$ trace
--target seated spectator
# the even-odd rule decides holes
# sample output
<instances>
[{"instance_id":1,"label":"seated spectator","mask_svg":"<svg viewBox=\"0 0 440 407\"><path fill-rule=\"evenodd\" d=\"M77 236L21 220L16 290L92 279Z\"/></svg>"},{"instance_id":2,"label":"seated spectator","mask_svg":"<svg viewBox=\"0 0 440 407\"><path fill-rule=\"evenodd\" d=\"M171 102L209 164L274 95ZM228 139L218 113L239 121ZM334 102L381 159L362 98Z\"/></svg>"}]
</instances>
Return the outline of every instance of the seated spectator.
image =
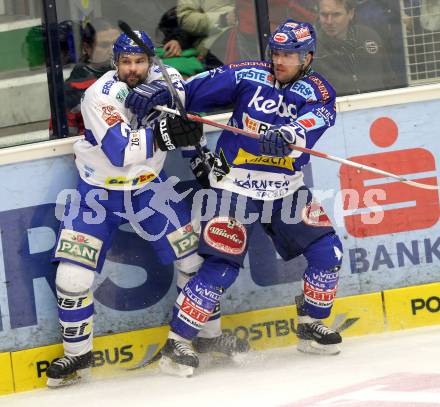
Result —
<instances>
[{"instance_id":1,"label":"seated spectator","mask_svg":"<svg viewBox=\"0 0 440 407\"><path fill-rule=\"evenodd\" d=\"M223 51L216 52L212 50L214 43L223 44L217 40L230 29L236 26L237 20L235 10L235 0L178 0L177 5L177 15L179 26L184 31L197 38L194 44L200 55L204 60L207 69L222 65L224 58Z\"/></svg>"},{"instance_id":2,"label":"seated spectator","mask_svg":"<svg viewBox=\"0 0 440 407\"><path fill-rule=\"evenodd\" d=\"M112 69L111 65L112 45L120 33L119 29L114 25L105 19L99 18L85 24L81 34L81 56L78 63L74 67L64 86L69 136L82 134L84 130L83 120L80 111L80 106L81 98L85 90L106 72Z\"/></svg>"},{"instance_id":3,"label":"seated spectator","mask_svg":"<svg viewBox=\"0 0 440 407\"><path fill-rule=\"evenodd\" d=\"M164 35L163 42L164 57L166 58L177 57L181 55L182 50L192 48L199 37L192 35L181 28L178 23L176 7L172 7L161 17L158 28Z\"/></svg>"},{"instance_id":4,"label":"seated spectator","mask_svg":"<svg viewBox=\"0 0 440 407\"><path fill-rule=\"evenodd\" d=\"M317 53L315 59L314 68L325 76L336 90L338 96L388 89L397 87L397 81L390 64L388 54L379 35L371 29L354 21L356 0L318 0L318 7L319 19Z\"/></svg>"},{"instance_id":5,"label":"seated spectator","mask_svg":"<svg viewBox=\"0 0 440 407\"><path fill-rule=\"evenodd\" d=\"M161 18L157 28L163 35L162 48L156 48L157 55L161 58L167 59L165 63L177 69L185 78L196 74L206 69L200 56L195 47L198 37L191 35L179 26L176 11L176 7L171 7Z\"/></svg>"}]
</instances>

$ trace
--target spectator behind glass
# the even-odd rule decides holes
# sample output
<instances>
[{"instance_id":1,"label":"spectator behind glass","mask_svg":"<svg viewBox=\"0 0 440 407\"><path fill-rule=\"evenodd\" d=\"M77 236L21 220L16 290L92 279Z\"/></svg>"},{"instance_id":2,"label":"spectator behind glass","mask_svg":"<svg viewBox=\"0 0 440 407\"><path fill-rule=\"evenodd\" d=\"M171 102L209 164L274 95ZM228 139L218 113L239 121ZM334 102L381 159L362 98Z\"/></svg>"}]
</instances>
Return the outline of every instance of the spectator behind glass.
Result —
<instances>
[{"instance_id":1,"label":"spectator behind glass","mask_svg":"<svg viewBox=\"0 0 440 407\"><path fill-rule=\"evenodd\" d=\"M191 35L197 38L193 45L199 52L201 57L205 59L205 64L208 69L222 65L224 57L221 50L216 52L211 49L214 43L228 30L236 26L237 20L235 10L235 1L231 0L178 0L177 5L177 16L180 28ZM217 42L217 47L219 46L219 42Z\"/></svg>"},{"instance_id":2,"label":"spectator behind glass","mask_svg":"<svg viewBox=\"0 0 440 407\"><path fill-rule=\"evenodd\" d=\"M384 46L382 40L375 31L354 21L356 0L318 0L319 23L317 52L314 67L326 77L336 90L338 96L388 89L397 87L397 82L388 58L388 51Z\"/></svg>"},{"instance_id":3,"label":"spectator behind glass","mask_svg":"<svg viewBox=\"0 0 440 407\"><path fill-rule=\"evenodd\" d=\"M164 57L166 58L177 57L181 55L182 50L193 48L196 41L197 41L198 37L192 35L181 28L178 23L176 7L172 7L161 17L158 28L164 35L163 41Z\"/></svg>"},{"instance_id":4,"label":"spectator behind glass","mask_svg":"<svg viewBox=\"0 0 440 407\"><path fill-rule=\"evenodd\" d=\"M69 136L75 136L84 132L84 125L80 110L80 103L84 91L106 72L112 69L111 65L112 45L120 33L119 29L107 20L100 18L87 22L81 32L81 56L78 63L74 67L64 86Z\"/></svg>"},{"instance_id":5,"label":"spectator behind glass","mask_svg":"<svg viewBox=\"0 0 440 407\"><path fill-rule=\"evenodd\" d=\"M407 86L407 77L405 61L405 56L403 40L402 21L405 22L405 16L401 16L400 5L400 0L357 0L356 13L356 22L363 25L367 26L376 31L382 40L385 48L389 52L388 56L393 72L397 75L398 83L402 86Z\"/></svg>"}]
</instances>

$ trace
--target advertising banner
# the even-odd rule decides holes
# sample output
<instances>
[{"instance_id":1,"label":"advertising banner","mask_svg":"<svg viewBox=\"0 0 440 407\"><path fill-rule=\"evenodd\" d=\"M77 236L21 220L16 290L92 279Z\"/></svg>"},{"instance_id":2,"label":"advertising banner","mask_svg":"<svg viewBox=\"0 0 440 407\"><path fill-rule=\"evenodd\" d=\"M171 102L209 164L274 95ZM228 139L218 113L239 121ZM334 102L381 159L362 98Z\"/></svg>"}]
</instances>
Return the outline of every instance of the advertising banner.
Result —
<instances>
[{"instance_id":1,"label":"advertising banner","mask_svg":"<svg viewBox=\"0 0 440 407\"><path fill-rule=\"evenodd\" d=\"M330 217L344 245L344 257L340 275L338 297L377 292L387 289L437 282L440 274L439 201L438 192L420 189L314 157L310 168L306 169L306 180ZM0 202L0 352L31 348L60 342L54 282L56 266L50 262L59 226L58 214L68 196L67 191L76 189L77 175L72 154L0 166L0 176L2 180L2 198ZM440 156L440 146L437 141L440 124L440 101L416 103L340 113L335 126L327 132L314 148L322 151L406 176L418 181L438 185L438 172L436 158ZM176 293L174 268L160 264L152 248L126 224L117 232L101 273L95 278L95 335L102 335L164 325L168 323ZM280 259L261 227L257 226L250 240L250 250L237 280L224 296L222 307L224 315L292 304L301 289L301 277L307 262L301 256L287 263ZM182 161L178 152L167 157L167 173L180 176L182 190L195 187L187 162ZM216 136L208 134L211 144Z\"/></svg>"}]
</instances>

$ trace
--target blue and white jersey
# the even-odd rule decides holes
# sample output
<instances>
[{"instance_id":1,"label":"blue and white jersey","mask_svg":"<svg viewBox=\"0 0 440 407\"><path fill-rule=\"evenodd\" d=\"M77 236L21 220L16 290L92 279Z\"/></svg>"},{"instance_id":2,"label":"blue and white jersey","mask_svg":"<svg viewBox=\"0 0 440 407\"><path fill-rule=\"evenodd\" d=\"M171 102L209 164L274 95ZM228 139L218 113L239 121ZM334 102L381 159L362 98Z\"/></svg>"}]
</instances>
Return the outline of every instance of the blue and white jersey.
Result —
<instances>
[{"instance_id":1,"label":"blue and white jersey","mask_svg":"<svg viewBox=\"0 0 440 407\"><path fill-rule=\"evenodd\" d=\"M319 73L311 71L299 80L282 86L275 80L271 63L256 61L243 61L223 66L197 75L189 79L185 84L187 110L191 112L206 112L232 105L233 111L229 124L254 133L263 133L272 125L280 125L301 126L305 132L305 139L298 144L311 149L325 130L334 125L336 116L335 101L335 91ZM309 162L311 156L294 151L290 156L280 158L259 155L258 140L228 131L223 131L217 143L216 152L223 150L232 171L221 180L210 179L212 187L228 190L257 199L274 200L291 194L303 185L302 166Z\"/></svg>"},{"instance_id":2,"label":"blue and white jersey","mask_svg":"<svg viewBox=\"0 0 440 407\"><path fill-rule=\"evenodd\" d=\"M153 120L145 119L141 122L124 104L130 89L126 83L119 81L114 70L105 74L86 90L81 105L81 111L85 126L85 138L76 142L74 146L77 167L81 178L89 184L115 190L128 189L132 190L141 188L146 183L155 179L163 167L167 153L155 148L153 131L151 127ZM170 77L180 96L184 101L184 92L181 75L173 68L167 68ZM157 66L153 65L149 71L147 82L163 79L162 74ZM157 114L153 114L154 120L158 120Z\"/></svg>"}]
</instances>

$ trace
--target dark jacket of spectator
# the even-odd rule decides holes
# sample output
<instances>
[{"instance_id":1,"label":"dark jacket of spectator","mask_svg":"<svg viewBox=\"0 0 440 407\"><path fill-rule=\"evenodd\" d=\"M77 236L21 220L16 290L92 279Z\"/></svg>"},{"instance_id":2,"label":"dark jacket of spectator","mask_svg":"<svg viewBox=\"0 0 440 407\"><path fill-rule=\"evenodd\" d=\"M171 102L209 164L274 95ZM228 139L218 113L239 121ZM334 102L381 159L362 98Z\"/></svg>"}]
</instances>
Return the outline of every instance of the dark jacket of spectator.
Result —
<instances>
[{"instance_id":1,"label":"dark jacket of spectator","mask_svg":"<svg viewBox=\"0 0 440 407\"><path fill-rule=\"evenodd\" d=\"M323 74L336 90L338 96L395 88L398 84L392 71L387 53L380 38L377 33L365 26L357 24L352 24L347 33L347 38L343 40L328 36L322 29L318 29L317 36L317 51L314 61L314 69Z\"/></svg>"}]
</instances>

